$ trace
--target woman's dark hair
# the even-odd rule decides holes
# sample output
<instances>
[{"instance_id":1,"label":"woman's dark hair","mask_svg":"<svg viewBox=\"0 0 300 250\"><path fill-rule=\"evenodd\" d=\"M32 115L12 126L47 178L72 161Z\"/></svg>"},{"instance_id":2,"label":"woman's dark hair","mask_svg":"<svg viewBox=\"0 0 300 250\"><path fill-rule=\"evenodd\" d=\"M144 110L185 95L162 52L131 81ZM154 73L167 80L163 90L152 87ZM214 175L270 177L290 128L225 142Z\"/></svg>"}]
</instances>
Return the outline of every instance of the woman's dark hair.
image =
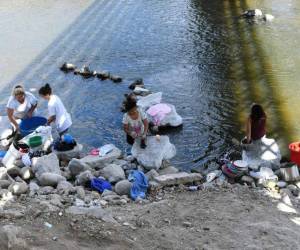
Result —
<instances>
[{"instance_id":1,"label":"woman's dark hair","mask_svg":"<svg viewBox=\"0 0 300 250\"><path fill-rule=\"evenodd\" d=\"M137 106L137 102L135 98L131 98L133 97L129 95L128 97L127 95L127 97L124 104L125 108L126 113L127 112L131 110L131 109L136 107Z\"/></svg>"},{"instance_id":2,"label":"woman's dark hair","mask_svg":"<svg viewBox=\"0 0 300 250\"><path fill-rule=\"evenodd\" d=\"M262 118L265 118L266 116L266 115L261 105L257 104L253 104L251 108L251 113L250 115L251 119L256 121Z\"/></svg>"},{"instance_id":3,"label":"woman's dark hair","mask_svg":"<svg viewBox=\"0 0 300 250\"><path fill-rule=\"evenodd\" d=\"M52 90L49 84L48 83L44 85L46 86L41 87L39 90L39 94L44 96L49 95L53 94L52 93Z\"/></svg>"}]
</instances>

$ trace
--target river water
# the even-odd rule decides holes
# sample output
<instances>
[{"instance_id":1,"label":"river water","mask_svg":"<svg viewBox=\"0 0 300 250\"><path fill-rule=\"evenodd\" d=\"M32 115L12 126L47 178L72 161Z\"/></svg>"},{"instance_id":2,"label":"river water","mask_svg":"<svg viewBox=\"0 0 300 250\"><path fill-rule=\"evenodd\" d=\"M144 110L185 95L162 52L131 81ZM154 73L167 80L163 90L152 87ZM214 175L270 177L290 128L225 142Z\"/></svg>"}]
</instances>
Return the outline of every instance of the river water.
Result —
<instances>
[{"instance_id":1,"label":"river water","mask_svg":"<svg viewBox=\"0 0 300 250\"><path fill-rule=\"evenodd\" d=\"M162 91L164 101L174 104L185 121L182 129L171 131L170 138L177 148L177 155L173 160L174 165L186 169L198 167L219 157L231 147L231 141L233 137L240 139L243 135L244 122L252 102L259 102L265 107L268 117L268 136L276 138L279 142L282 152L286 155L288 143L300 138L300 110L298 106L300 90L298 81L300 74L297 70L300 58L299 42L300 4L297 0L280 1L276 0L236 1L171 0L161 1L131 0L61 1L14 0L0 2L0 26L2 35L0 41L0 79L1 113L5 114L5 106L12 87L16 83L23 82L28 89L37 89L44 83L48 82L62 99L73 118L72 134L88 148L111 142L124 149L128 148L121 126L122 115L120 107L124 94L129 91L127 87L132 79L142 77L147 87L153 91ZM85 64L96 70L104 69L124 77L124 82L120 84L94 79L83 79L72 74L63 74L58 68L65 60L80 66ZM273 23L250 23L237 17L247 8L258 8L275 16ZM41 100L40 111L45 112L45 102Z\"/></svg>"}]
</instances>

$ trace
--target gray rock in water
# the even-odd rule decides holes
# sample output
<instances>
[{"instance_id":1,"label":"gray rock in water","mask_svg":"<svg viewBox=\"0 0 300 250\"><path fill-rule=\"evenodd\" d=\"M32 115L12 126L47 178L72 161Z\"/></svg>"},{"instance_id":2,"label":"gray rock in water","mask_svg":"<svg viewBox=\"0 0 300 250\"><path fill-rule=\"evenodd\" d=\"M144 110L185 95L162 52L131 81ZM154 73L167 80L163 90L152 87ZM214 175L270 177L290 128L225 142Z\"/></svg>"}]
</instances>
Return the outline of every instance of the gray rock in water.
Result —
<instances>
[{"instance_id":1,"label":"gray rock in water","mask_svg":"<svg viewBox=\"0 0 300 250\"><path fill-rule=\"evenodd\" d=\"M159 174L155 169L153 169L149 171L145 174L149 181L150 180L154 180L155 177L160 175Z\"/></svg>"},{"instance_id":2,"label":"gray rock in water","mask_svg":"<svg viewBox=\"0 0 300 250\"><path fill-rule=\"evenodd\" d=\"M171 174L178 173L179 171L176 167L170 166L168 167L167 167L158 171L159 175Z\"/></svg>"},{"instance_id":3,"label":"gray rock in water","mask_svg":"<svg viewBox=\"0 0 300 250\"><path fill-rule=\"evenodd\" d=\"M160 168L163 160L168 160L172 158L176 155L176 149L174 145L170 143L169 138L168 136L160 136L160 140L157 140L155 136L150 136L148 137L147 138L147 146L144 150L140 146L140 141L138 140L137 139L132 148L132 155L137 159L138 163L142 165L146 170L156 169L156 170Z\"/></svg>"},{"instance_id":4,"label":"gray rock in water","mask_svg":"<svg viewBox=\"0 0 300 250\"><path fill-rule=\"evenodd\" d=\"M82 162L81 160L77 159L75 159L75 158L71 160L68 165L68 168L72 176L74 177L81 173L82 172L83 172L89 169L88 165Z\"/></svg>"},{"instance_id":5,"label":"gray rock in water","mask_svg":"<svg viewBox=\"0 0 300 250\"><path fill-rule=\"evenodd\" d=\"M110 213L109 213L102 208L98 206L88 207L90 208L82 207L70 206L66 211L67 214L74 215L84 215L95 218L100 219L105 222L116 223L117 223Z\"/></svg>"},{"instance_id":6,"label":"gray rock in water","mask_svg":"<svg viewBox=\"0 0 300 250\"><path fill-rule=\"evenodd\" d=\"M111 164L106 167L100 170L101 174L104 178L105 178L111 183L115 183L121 180L124 180L125 178L125 174L123 169L119 166L114 164Z\"/></svg>"},{"instance_id":7,"label":"gray rock in water","mask_svg":"<svg viewBox=\"0 0 300 250\"><path fill-rule=\"evenodd\" d=\"M10 186L11 182L10 180L0 180L0 188L5 189L6 189Z\"/></svg>"},{"instance_id":8,"label":"gray rock in water","mask_svg":"<svg viewBox=\"0 0 300 250\"><path fill-rule=\"evenodd\" d=\"M7 249L20 250L24 250L29 249L25 240L21 238L22 233L24 230L20 227L19 227L12 225L5 225L0 228L0 241L1 249Z\"/></svg>"},{"instance_id":9,"label":"gray rock in water","mask_svg":"<svg viewBox=\"0 0 300 250\"><path fill-rule=\"evenodd\" d=\"M67 195L74 192L74 188L72 184L70 182L66 181L60 181L57 186L57 188L56 188L59 194L63 194Z\"/></svg>"},{"instance_id":10,"label":"gray rock in water","mask_svg":"<svg viewBox=\"0 0 300 250\"><path fill-rule=\"evenodd\" d=\"M69 161L74 158L80 158L80 157L83 147L81 144L77 144L72 150L63 151L59 151L53 150L53 154L54 152L57 156L59 160L64 161Z\"/></svg>"},{"instance_id":11,"label":"gray rock in water","mask_svg":"<svg viewBox=\"0 0 300 250\"><path fill-rule=\"evenodd\" d=\"M29 180L33 178L34 176L33 172L32 171L31 167L23 167L20 171L22 179L25 180Z\"/></svg>"},{"instance_id":12,"label":"gray rock in water","mask_svg":"<svg viewBox=\"0 0 300 250\"><path fill-rule=\"evenodd\" d=\"M28 190L28 185L24 182L16 182L12 183L9 187L8 190L14 194L15 195L20 195L26 193Z\"/></svg>"},{"instance_id":13,"label":"gray rock in water","mask_svg":"<svg viewBox=\"0 0 300 250\"><path fill-rule=\"evenodd\" d=\"M91 172L90 170L87 170L83 172L76 176L76 185L81 185L83 186L88 185L90 184L90 180L94 177Z\"/></svg>"},{"instance_id":14,"label":"gray rock in water","mask_svg":"<svg viewBox=\"0 0 300 250\"><path fill-rule=\"evenodd\" d=\"M51 173L59 175L61 175L61 169L60 171L59 161L57 157L54 153L51 153L51 154L40 157L34 157L32 160L32 170L36 176L37 177L38 177L45 173Z\"/></svg>"},{"instance_id":15,"label":"gray rock in water","mask_svg":"<svg viewBox=\"0 0 300 250\"><path fill-rule=\"evenodd\" d=\"M130 194L131 186L132 188L132 183L127 180L123 180L116 183L115 188L115 192L119 195L128 195Z\"/></svg>"},{"instance_id":16,"label":"gray rock in water","mask_svg":"<svg viewBox=\"0 0 300 250\"><path fill-rule=\"evenodd\" d=\"M66 181L65 177L62 176L58 174L52 173L43 173L37 178L41 186L51 186L56 187L60 181Z\"/></svg>"}]
</instances>

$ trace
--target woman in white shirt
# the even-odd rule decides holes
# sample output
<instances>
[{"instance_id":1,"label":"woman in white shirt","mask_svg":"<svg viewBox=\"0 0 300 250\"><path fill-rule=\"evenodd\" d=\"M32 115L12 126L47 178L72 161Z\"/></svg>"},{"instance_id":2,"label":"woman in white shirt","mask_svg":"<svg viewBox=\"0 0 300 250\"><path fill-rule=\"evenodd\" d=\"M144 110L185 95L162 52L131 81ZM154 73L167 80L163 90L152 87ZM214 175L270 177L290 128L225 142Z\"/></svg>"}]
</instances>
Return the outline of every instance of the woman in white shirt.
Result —
<instances>
[{"instance_id":1,"label":"woman in white shirt","mask_svg":"<svg viewBox=\"0 0 300 250\"><path fill-rule=\"evenodd\" d=\"M19 129L19 125L17 121L19 119L31 118L32 117L37 106L37 99L34 95L29 92L26 92L22 86L20 85L16 85L18 86L15 86L9 99L6 108L7 106L7 114L9 119L17 131Z\"/></svg>"},{"instance_id":2,"label":"woman in white shirt","mask_svg":"<svg viewBox=\"0 0 300 250\"><path fill-rule=\"evenodd\" d=\"M52 90L49 84L44 85L46 86L41 87L39 91L39 95L43 98L48 101L48 108L49 116L47 124L49 125L53 122L55 121L56 127L60 137L67 132L70 127L72 124L72 122L70 114L66 111L65 107L59 97L53 94L52 95Z\"/></svg>"}]
</instances>

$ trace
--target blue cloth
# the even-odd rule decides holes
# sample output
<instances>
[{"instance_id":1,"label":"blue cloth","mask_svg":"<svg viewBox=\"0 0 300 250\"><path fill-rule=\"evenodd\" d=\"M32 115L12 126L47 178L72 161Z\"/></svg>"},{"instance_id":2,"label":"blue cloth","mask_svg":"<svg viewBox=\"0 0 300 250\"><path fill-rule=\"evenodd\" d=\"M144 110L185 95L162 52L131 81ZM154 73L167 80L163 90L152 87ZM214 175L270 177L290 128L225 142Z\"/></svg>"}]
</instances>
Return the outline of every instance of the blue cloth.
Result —
<instances>
[{"instance_id":1,"label":"blue cloth","mask_svg":"<svg viewBox=\"0 0 300 250\"><path fill-rule=\"evenodd\" d=\"M96 190L101 193L105 190L112 190L112 188L111 184L107 181L103 179L98 178L94 178L92 179L90 184L92 189Z\"/></svg>"},{"instance_id":2,"label":"blue cloth","mask_svg":"<svg viewBox=\"0 0 300 250\"><path fill-rule=\"evenodd\" d=\"M146 197L146 194L148 186L148 180L144 173L138 170L134 170L129 174L128 179L129 181L133 183L133 184L130 191L130 195L133 200L135 200L139 197L143 199Z\"/></svg>"}]
</instances>

